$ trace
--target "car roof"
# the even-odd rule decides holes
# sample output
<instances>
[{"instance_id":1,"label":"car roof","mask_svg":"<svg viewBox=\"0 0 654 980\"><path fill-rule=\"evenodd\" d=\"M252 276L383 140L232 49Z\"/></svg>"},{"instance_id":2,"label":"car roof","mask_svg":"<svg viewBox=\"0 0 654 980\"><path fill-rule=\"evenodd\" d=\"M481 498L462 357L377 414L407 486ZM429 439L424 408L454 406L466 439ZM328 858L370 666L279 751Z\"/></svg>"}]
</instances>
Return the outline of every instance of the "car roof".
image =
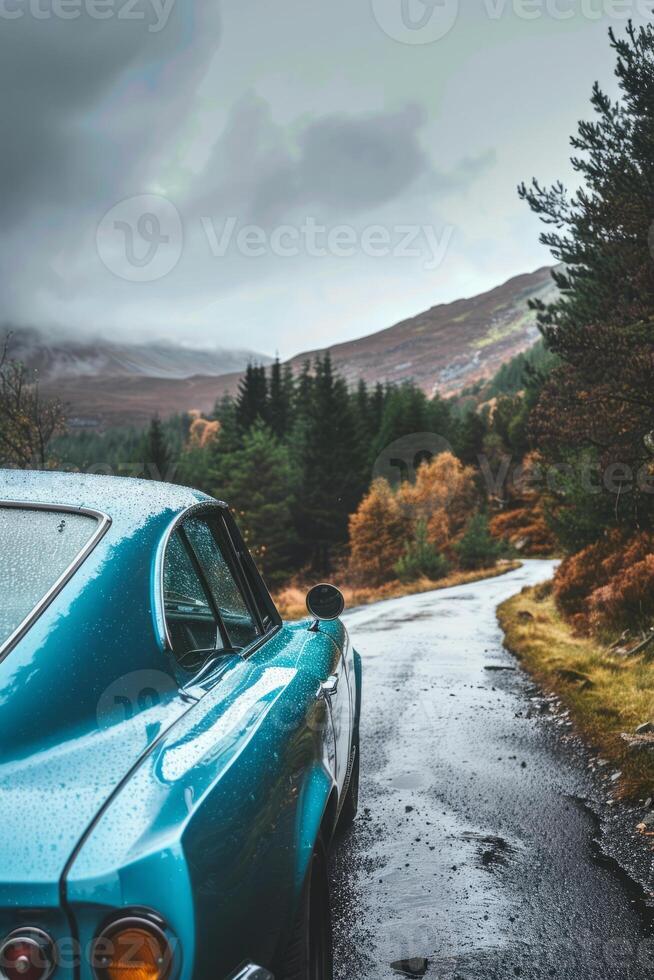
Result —
<instances>
[{"instance_id":1,"label":"car roof","mask_svg":"<svg viewBox=\"0 0 654 980\"><path fill-rule=\"evenodd\" d=\"M32 471L0 469L0 501L23 502L35 504L61 505L67 507L99 511L114 519L127 518L130 522L159 511L182 511L195 504L214 499L199 491L168 483L124 477L50 471Z\"/></svg>"}]
</instances>

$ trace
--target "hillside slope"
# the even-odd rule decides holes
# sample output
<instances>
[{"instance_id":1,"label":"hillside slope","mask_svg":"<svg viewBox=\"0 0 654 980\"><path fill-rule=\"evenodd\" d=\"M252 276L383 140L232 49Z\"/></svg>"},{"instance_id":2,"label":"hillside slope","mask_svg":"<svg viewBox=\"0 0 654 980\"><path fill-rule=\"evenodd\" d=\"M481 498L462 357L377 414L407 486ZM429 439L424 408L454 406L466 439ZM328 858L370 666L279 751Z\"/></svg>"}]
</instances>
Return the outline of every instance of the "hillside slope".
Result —
<instances>
[{"instance_id":1,"label":"hillside slope","mask_svg":"<svg viewBox=\"0 0 654 980\"><path fill-rule=\"evenodd\" d=\"M491 377L501 365L532 345L539 336L534 315L528 308L529 299L549 300L555 293L550 267L544 267L532 273L518 276L485 293L438 306L389 328L360 339L329 348L335 365L351 384L362 378L371 383L411 379L430 395L437 391L444 395L453 394L480 379ZM290 362L297 368L317 352L297 356Z\"/></svg>"},{"instance_id":2,"label":"hillside slope","mask_svg":"<svg viewBox=\"0 0 654 980\"><path fill-rule=\"evenodd\" d=\"M534 314L528 308L529 299L550 299L555 293L549 267L519 276L485 293L438 306L377 333L329 348L336 368L353 385L362 377L369 383L413 381L427 393L454 394L482 378L491 378L502 364L529 348L538 337ZM105 343L45 342L38 334L18 334L18 354L40 372L44 393L64 399L74 424L92 425L145 424L155 413L163 417L188 410L211 411L218 396L234 392L248 359L266 364L270 358L244 351L193 350L170 344L133 345ZM296 356L289 362L296 370L321 351L315 350Z\"/></svg>"}]
</instances>

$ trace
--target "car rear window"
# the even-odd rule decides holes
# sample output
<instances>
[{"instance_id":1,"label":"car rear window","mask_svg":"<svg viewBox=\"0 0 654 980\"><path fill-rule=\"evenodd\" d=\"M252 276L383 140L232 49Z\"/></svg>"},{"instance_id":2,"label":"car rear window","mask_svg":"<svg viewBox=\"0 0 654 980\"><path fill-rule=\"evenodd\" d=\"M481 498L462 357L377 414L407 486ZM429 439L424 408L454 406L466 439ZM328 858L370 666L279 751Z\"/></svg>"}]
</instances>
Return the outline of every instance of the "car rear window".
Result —
<instances>
[{"instance_id":1,"label":"car rear window","mask_svg":"<svg viewBox=\"0 0 654 980\"><path fill-rule=\"evenodd\" d=\"M98 521L93 516L67 512L0 506L0 648L31 615L88 544L98 527Z\"/></svg>"}]
</instances>

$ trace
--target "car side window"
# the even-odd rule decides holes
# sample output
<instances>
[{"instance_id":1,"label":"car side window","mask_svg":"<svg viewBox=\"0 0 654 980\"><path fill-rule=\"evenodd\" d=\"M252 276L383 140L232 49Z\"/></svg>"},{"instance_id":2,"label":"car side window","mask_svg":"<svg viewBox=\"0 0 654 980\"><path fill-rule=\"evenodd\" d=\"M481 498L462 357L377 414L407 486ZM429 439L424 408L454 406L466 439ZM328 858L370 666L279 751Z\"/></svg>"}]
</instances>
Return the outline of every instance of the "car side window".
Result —
<instances>
[{"instance_id":1,"label":"car side window","mask_svg":"<svg viewBox=\"0 0 654 980\"><path fill-rule=\"evenodd\" d=\"M223 645L217 619L208 594L193 560L190 547L178 530L170 538L166 552L164 566L164 597L166 622L174 653L178 659L193 650L212 649L221 649Z\"/></svg>"},{"instance_id":2,"label":"car side window","mask_svg":"<svg viewBox=\"0 0 654 980\"><path fill-rule=\"evenodd\" d=\"M248 646L262 634L248 606L236 576L236 571L231 568L227 560L227 549L220 544L220 536L221 524L216 520L197 518L190 518L183 525L184 531L195 553L214 604L220 616L231 645L240 650Z\"/></svg>"}]
</instances>

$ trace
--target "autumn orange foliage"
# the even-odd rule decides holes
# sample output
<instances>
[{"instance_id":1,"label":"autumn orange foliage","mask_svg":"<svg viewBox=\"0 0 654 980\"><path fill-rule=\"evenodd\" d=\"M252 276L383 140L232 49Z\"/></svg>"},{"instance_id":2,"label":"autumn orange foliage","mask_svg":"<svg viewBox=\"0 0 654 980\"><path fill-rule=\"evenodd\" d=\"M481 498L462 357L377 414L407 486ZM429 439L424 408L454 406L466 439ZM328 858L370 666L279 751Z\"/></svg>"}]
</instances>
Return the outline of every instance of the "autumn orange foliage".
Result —
<instances>
[{"instance_id":1,"label":"autumn orange foliage","mask_svg":"<svg viewBox=\"0 0 654 980\"><path fill-rule=\"evenodd\" d=\"M610 546L607 539L603 539L566 558L558 568L554 581L554 595L557 606L564 615L573 619L581 629L588 626L587 617L587 601L591 593L598 585L605 584L605 579L598 581L598 576L601 571L601 563L607 555Z\"/></svg>"},{"instance_id":2,"label":"autumn orange foliage","mask_svg":"<svg viewBox=\"0 0 654 980\"><path fill-rule=\"evenodd\" d=\"M349 524L351 555L350 566L352 577L357 581L364 581L371 585L379 585L395 578L393 566L402 555L406 541L410 534L411 524L409 517L401 509L397 498L386 480L380 479L374 481L369 491L356 512L350 518Z\"/></svg>"},{"instance_id":3,"label":"autumn orange foliage","mask_svg":"<svg viewBox=\"0 0 654 980\"><path fill-rule=\"evenodd\" d=\"M625 540L614 530L598 542L565 559L557 571L554 582L554 595L558 607L571 621L579 633L587 633L606 629L639 628L650 624L654 618L654 535L643 532Z\"/></svg>"},{"instance_id":4,"label":"autumn orange foliage","mask_svg":"<svg viewBox=\"0 0 654 980\"><path fill-rule=\"evenodd\" d=\"M470 517L476 511L478 504L478 493L475 481L475 469L467 467L451 453L441 453L418 469L415 483L403 483L397 493L398 502L413 526L421 520L426 522L428 539L440 552L447 552L456 537L461 533Z\"/></svg>"},{"instance_id":5,"label":"autumn orange foliage","mask_svg":"<svg viewBox=\"0 0 654 980\"><path fill-rule=\"evenodd\" d=\"M194 416L189 428L188 444L188 448L193 449L201 449L205 448L216 440L220 431L220 422L216 420L209 420L201 416L199 413L194 412L190 414Z\"/></svg>"},{"instance_id":6,"label":"autumn orange foliage","mask_svg":"<svg viewBox=\"0 0 654 980\"><path fill-rule=\"evenodd\" d=\"M394 567L404 553L407 541L411 540L419 523L424 522L429 543L440 554L451 556L453 545L478 507L479 499L475 479L475 469L465 466L452 453L442 453L418 469L415 483L404 482L395 494L385 479L375 481L356 512L350 519L350 574L354 581L378 585L396 579Z\"/></svg>"},{"instance_id":7,"label":"autumn orange foliage","mask_svg":"<svg viewBox=\"0 0 654 980\"><path fill-rule=\"evenodd\" d=\"M532 452L527 454L513 479L506 488L506 494L504 498L506 509L496 514L489 523L490 532L495 538L506 541L523 554L533 556L554 554L557 550L557 542L547 523L542 505L542 499L539 487L542 471L542 461L538 453Z\"/></svg>"},{"instance_id":8,"label":"autumn orange foliage","mask_svg":"<svg viewBox=\"0 0 654 980\"><path fill-rule=\"evenodd\" d=\"M589 621L591 629L612 628L643 628L652 624L654 617L654 554L648 554L645 558L624 570L607 584L594 590L588 599Z\"/></svg>"},{"instance_id":9,"label":"autumn orange foliage","mask_svg":"<svg viewBox=\"0 0 654 980\"><path fill-rule=\"evenodd\" d=\"M496 514L489 522L489 527L493 537L506 541L523 554L532 556L554 554L557 547L556 540L547 524L540 503L530 506L519 506Z\"/></svg>"}]
</instances>

